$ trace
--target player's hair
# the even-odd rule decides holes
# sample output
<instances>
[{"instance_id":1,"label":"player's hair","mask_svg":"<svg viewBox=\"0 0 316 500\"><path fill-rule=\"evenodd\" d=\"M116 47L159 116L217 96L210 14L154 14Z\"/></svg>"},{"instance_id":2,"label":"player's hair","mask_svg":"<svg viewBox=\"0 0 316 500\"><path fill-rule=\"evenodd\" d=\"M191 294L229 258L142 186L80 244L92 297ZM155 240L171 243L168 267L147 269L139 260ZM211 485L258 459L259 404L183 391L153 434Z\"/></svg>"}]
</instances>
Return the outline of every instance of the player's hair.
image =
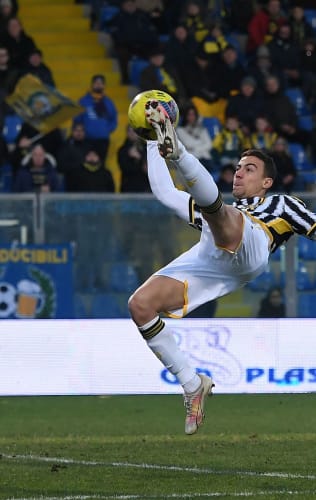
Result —
<instances>
[{"instance_id":1,"label":"player's hair","mask_svg":"<svg viewBox=\"0 0 316 500\"><path fill-rule=\"evenodd\" d=\"M277 176L277 169L274 161L272 157L267 154L263 151L258 149L249 149L244 151L241 156L241 158L250 156L254 156L258 158L263 161L264 165L264 173L266 177L269 177L275 180Z\"/></svg>"}]
</instances>

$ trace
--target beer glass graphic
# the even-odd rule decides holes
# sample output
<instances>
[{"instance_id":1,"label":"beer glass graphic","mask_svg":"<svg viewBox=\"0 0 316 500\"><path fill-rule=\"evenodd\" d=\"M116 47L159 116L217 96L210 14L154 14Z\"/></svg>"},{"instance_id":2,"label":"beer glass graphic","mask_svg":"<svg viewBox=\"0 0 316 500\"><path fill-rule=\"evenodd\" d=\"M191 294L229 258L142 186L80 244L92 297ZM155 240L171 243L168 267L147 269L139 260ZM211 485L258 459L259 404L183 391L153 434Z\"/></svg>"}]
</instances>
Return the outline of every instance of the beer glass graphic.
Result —
<instances>
[{"instance_id":1,"label":"beer glass graphic","mask_svg":"<svg viewBox=\"0 0 316 500\"><path fill-rule=\"evenodd\" d=\"M21 280L17 285L17 303L16 316L20 318L34 318L37 312L41 309L43 302L43 295L40 286L36 282L29 280Z\"/></svg>"}]
</instances>

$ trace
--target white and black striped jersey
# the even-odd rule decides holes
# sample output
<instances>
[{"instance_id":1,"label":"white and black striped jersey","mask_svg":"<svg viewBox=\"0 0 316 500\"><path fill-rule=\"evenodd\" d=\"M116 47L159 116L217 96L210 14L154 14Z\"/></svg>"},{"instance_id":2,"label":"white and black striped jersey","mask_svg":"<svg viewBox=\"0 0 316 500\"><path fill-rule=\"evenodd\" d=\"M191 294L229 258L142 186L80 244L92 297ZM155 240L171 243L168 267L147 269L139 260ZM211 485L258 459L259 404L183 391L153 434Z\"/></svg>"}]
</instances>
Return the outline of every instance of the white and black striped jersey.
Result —
<instances>
[{"instance_id":1,"label":"white and black striped jersey","mask_svg":"<svg viewBox=\"0 0 316 500\"><path fill-rule=\"evenodd\" d=\"M244 212L263 226L270 236L271 242L271 252L273 252L281 245L289 239L294 233L308 237L309 239L316 240L316 214L307 209L304 202L292 196L280 194L277 194L266 197L256 197L238 200L233 203L236 208ZM191 198L189 206L190 214L190 224L198 229L202 230L202 219L199 207L195 204L193 199Z\"/></svg>"}]
</instances>

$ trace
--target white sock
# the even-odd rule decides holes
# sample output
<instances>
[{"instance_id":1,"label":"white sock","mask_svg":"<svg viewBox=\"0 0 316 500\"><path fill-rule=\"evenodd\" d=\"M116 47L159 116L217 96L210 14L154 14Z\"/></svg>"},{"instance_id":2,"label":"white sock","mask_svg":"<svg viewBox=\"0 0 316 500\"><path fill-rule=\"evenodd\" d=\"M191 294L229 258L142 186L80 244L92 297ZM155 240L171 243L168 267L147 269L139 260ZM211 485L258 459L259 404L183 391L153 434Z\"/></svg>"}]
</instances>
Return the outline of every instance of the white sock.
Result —
<instances>
[{"instance_id":1,"label":"white sock","mask_svg":"<svg viewBox=\"0 0 316 500\"><path fill-rule=\"evenodd\" d=\"M187 151L181 142L179 141L179 153L180 151L179 159L173 161L176 167L181 173L186 183L187 188L197 204L201 207L207 207L215 203L219 196L219 191L215 182L212 176L200 162L200 161Z\"/></svg>"},{"instance_id":2,"label":"white sock","mask_svg":"<svg viewBox=\"0 0 316 500\"><path fill-rule=\"evenodd\" d=\"M160 331L151 338L146 338L146 334L151 333L147 332L161 320L158 317L139 328L149 347L167 369L175 376L186 392L194 392L200 386L201 381L194 368L189 364L185 355L180 349L177 344L171 329L165 325L163 327Z\"/></svg>"}]
</instances>

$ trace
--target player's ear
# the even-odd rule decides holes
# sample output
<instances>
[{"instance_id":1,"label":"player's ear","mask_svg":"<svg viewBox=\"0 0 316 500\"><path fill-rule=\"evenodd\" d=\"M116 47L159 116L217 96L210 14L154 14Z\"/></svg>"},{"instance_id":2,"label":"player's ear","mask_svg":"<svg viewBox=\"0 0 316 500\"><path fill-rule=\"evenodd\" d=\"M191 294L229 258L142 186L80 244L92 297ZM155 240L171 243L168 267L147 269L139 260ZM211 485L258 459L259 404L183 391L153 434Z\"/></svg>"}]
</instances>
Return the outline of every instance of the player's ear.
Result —
<instances>
[{"instance_id":1,"label":"player's ear","mask_svg":"<svg viewBox=\"0 0 316 500\"><path fill-rule=\"evenodd\" d=\"M265 177L267 178L264 178L263 185L264 189L270 189L273 184L273 179L269 177Z\"/></svg>"}]
</instances>

